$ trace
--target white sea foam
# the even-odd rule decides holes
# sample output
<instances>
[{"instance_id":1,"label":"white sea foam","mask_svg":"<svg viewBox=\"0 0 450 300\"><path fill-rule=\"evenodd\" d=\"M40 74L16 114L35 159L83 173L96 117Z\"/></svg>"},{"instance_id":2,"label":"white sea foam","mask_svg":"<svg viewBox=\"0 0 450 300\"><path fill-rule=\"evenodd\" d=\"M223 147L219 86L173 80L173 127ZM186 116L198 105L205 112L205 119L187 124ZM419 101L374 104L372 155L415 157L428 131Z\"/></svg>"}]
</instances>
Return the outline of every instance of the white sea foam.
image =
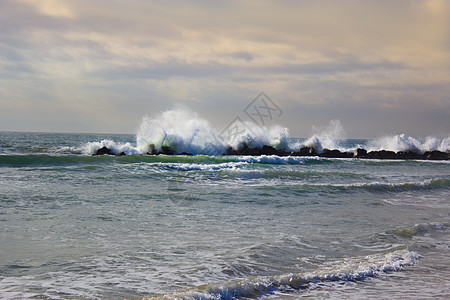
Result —
<instances>
[{"instance_id":1,"label":"white sea foam","mask_svg":"<svg viewBox=\"0 0 450 300\"><path fill-rule=\"evenodd\" d=\"M233 170L248 164L245 162L227 162L216 164L210 164L188 163L165 163L160 162L152 164L154 165L162 166L174 169L185 171L218 171L230 169Z\"/></svg>"},{"instance_id":2,"label":"white sea foam","mask_svg":"<svg viewBox=\"0 0 450 300\"><path fill-rule=\"evenodd\" d=\"M354 257L328 262L313 272L305 273L253 277L224 284L208 284L186 290L147 298L172 299L227 299L254 298L282 292L290 292L327 286L340 285L349 282L362 281L375 276L382 276L387 273L401 270L408 266L413 265L421 256L415 252L402 249L387 253L374 254L362 257ZM131 289L140 293L147 293L151 285L157 286L159 282L153 282L154 278L144 273L136 271L130 264L123 264L122 260L116 257L103 257L95 260L86 265L80 262L74 263L74 269L88 267L89 273L81 273L70 271L55 271L49 273L44 284L48 291L42 291L43 282L34 275L3 278L0 283L0 296L7 299L30 298L50 298L54 299L75 298L105 298L105 292L101 287L105 285L112 285L124 291ZM25 284L31 287L28 291L19 289ZM144 260L142 267L148 262ZM115 272L110 271L113 266ZM164 272L164 268L161 268L160 272Z\"/></svg>"},{"instance_id":3,"label":"white sea foam","mask_svg":"<svg viewBox=\"0 0 450 300\"><path fill-rule=\"evenodd\" d=\"M117 155L123 152L124 153L128 155L135 155L142 154L139 150L139 149L129 143L116 143L115 141L111 140L106 140L106 139L99 142L90 142L86 144L83 148L83 153L86 154L91 155L95 153L100 149L104 147L110 149L112 153Z\"/></svg>"},{"instance_id":4,"label":"white sea foam","mask_svg":"<svg viewBox=\"0 0 450 300\"><path fill-rule=\"evenodd\" d=\"M374 276L380 276L389 272L402 270L406 266L413 265L420 255L415 252L404 250L398 250L384 254L377 254L356 258L350 258L328 263L328 264L312 273L294 274L288 274L277 276L261 276L242 280L224 285L208 285L193 289L163 296L162 298L173 299L224 299L251 298L270 295L281 292L293 292L297 290L312 289L325 286L331 286L336 283L341 284L347 282L361 281Z\"/></svg>"},{"instance_id":5,"label":"white sea foam","mask_svg":"<svg viewBox=\"0 0 450 300\"><path fill-rule=\"evenodd\" d=\"M375 139L368 144L367 150L388 150L396 152L401 151L412 151L420 153L423 153L427 151L438 150L444 152L450 152L450 137L440 139L433 137L428 137L423 140L422 141L404 134L399 134L401 135L385 136Z\"/></svg>"},{"instance_id":6,"label":"white sea foam","mask_svg":"<svg viewBox=\"0 0 450 300\"><path fill-rule=\"evenodd\" d=\"M286 151L298 151L302 147L311 147L318 153L322 153L326 149L338 149L342 151L352 151L359 147L365 148L369 151L375 150L410 151L421 153L428 151L435 150L450 152L450 137L442 139L431 137L421 140L403 134L397 135L380 137L371 141L366 145L361 145L351 148L344 145L345 132L340 120L332 120L325 128L313 127L314 134L303 142L289 140L289 130L281 126L264 127L248 121L240 122L236 128L225 134L216 132L208 121L199 117L196 113L183 109L176 109L166 111L155 117L144 116L136 137L136 146L126 143L117 143L111 140L103 140L99 142L92 142L85 145L82 153L93 154L102 147L107 147L115 154L124 153L128 155L146 154L151 151L152 144L156 151L161 151L164 146L168 147L177 154L186 153L197 155L201 154L208 155L223 155L229 146L236 150L245 143L249 148L260 148L265 145L269 145L277 149L282 149Z\"/></svg>"},{"instance_id":7,"label":"white sea foam","mask_svg":"<svg viewBox=\"0 0 450 300\"><path fill-rule=\"evenodd\" d=\"M156 117L145 116L138 131L137 138L137 148L140 153L147 153L150 149L150 145L154 146L156 150L161 151L163 146L168 146L178 154L183 152L195 154L219 155L225 153L227 147L237 148L244 143L251 147L257 148L266 145L270 145L278 148L287 147L288 129L282 126L264 127L259 126L251 122L242 122L241 127L230 135L219 135L206 120L202 119L195 113L182 109L168 110Z\"/></svg>"},{"instance_id":8,"label":"white sea foam","mask_svg":"<svg viewBox=\"0 0 450 300\"><path fill-rule=\"evenodd\" d=\"M416 182L411 181L392 183L394 182L377 182L379 181L360 183L329 183L325 184L321 183L308 183L304 185L322 187L331 187L347 189L360 188L377 191L403 190L430 189L439 189L444 188L448 186L450 181L446 179L430 179Z\"/></svg>"},{"instance_id":9,"label":"white sea foam","mask_svg":"<svg viewBox=\"0 0 450 300\"><path fill-rule=\"evenodd\" d=\"M137 134L137 147L140 153L147 153L150 149L150 145L153 144L156 150L161 151L162 146L167 146L177 153L185 152L195 154L205 154L206 149L212 154L221 154L226 149L226 145L219 139L210 125L206 120L199 118L197 114L186 110L176 109L164 112L156 118L152 118L146 115L143 120Z\"/></svg>"},{"instance_id":10,"label":"white sea foam","mask_svg":"<svg viewBox=\"0 0 450 300\"><path fill-rule=\"evenodd\" d=\"M244 121L240 124L232 134L228 134L222 135L215 131L209 123L194 113L183 109L176 109L167 111L156 117L145 116L138 131L137 138L137 146L138 152L144 154L150 150L150 145L153 144L156 150L160 151L163 146L168 146L177 153L185 152L195 154L219 155L225 153L228 146L237 149L244 143L251 148L260 148L265 145L270 145L277 149L283 149L287 151L298 151L300 147L305 146L313 147L319 154L325 148L333 149L337 147L345 135L343 128L339 120L332 120L326 128L320 129L313 129L317 132L305 142L289 144L289 131L286 127L278 126L266 127L258 125L252 122Z\"/></svg>"},{"instance_id":11,"label":"white sea foam","mask_svg":"<svg viewBox=\"0 0 450 300\"><path fill-rule=\"evenodd\" d=\"M319 153L323 152L323 149L327 148L330 149L334 149L339 148L339 143L345 138L345 133L343 128L339 120L332 120L329 124L325 129L319 130L315 129L316 133L305 142L305 146L311 147L315 149Z\"/></svg>"},{"instance_id":12,"label":"white sea foam","mask_svg":"<svg viewBox=\"0 0 450 300\"><path fill-rule=\"evenodd\" d=\"M235 158L237 161L241 161L251 163L256 163L279 164L303 164L307 161L312 160L320 161L323 160L319 157L310 158L290 156L265 155L260 155L262 156L238 156Z\"/></svg>"},{"instance_id":13,"label":"white sea foam","mask_svg":"<svg viewBox=\"0 0 450 300\"><path fill-rule=\"evenodd\" d=\"M345 137L345 132L343 126L339 120L331 120L327 126L323 128L313 126L314 134L303 142L298 142L290 143L288 149L291 151L298 151L302 147L309 147L314 149L318 153L322 153L326 149L339 149L343 150L341 143Z\"/></svg>"},{"instance_id":14,"label":"white sea foam","mask_svg":"<svg viewBox=\"0 0 450 300\"><path fill-rule=\"evenodd\" d=\"M229 137L224 139L225 143L235 149L239 148L239 146L243 143L247 144L250 148L260 148L265 145L270 145L277 149L285 149L288 145L287 138L288 140L289 131L287 128L280 126L274 126L270 127L260 126L256 124L251 122L245 121L241 129L243 131L235 132L235 136Z\"/></svg>"}]
</instances>

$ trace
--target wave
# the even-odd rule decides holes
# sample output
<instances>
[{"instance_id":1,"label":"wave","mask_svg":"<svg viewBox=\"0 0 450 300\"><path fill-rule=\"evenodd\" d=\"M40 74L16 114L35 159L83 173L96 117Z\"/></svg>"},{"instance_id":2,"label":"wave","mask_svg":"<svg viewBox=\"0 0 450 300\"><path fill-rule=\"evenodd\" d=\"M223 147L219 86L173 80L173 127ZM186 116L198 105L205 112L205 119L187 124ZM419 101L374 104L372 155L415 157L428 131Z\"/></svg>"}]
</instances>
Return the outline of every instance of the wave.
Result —
<instances>
[{"instance_id":1,"label":"wave","mask_svg":"<svg viewBox=\"0 0 450 300\"><path fill-rule=\"evenodd\" d=\"M227 147L237 148L244 143L250 147L260 147L267 145L278 147L285 144L288 133L288 129L280 126L268 127L261 127L249 122L239 122L239 127L231 134L218 134L206 120L199 118L197 114L186 110L177 109L164 112L159 116L152 118L148 116L144 117L137 134L137 145L136 150L142 154L149 152L154 149L159 152L164 147L168 147L176 153L182 153L219 155L226 152Z\"/></svg>"},{"instance_id":2,"label":"wave","mask_svg":"<svg viewBox=\"0 0 450 300\"><path fill-rule=\"evenodd\" d=\"M345 140L345 130L339 120L333 120L324 128L313 128L314 134L307 139L289 138L289 128L279 126L263 127L254 123L240 120L231 124L222 131L215 130L208 121L199 117L196 113L180 109L166 111L154 117L144 116L135 137L136 142L115 141L108 138L97 141L88 142L81 145L51 145L28 145L6 144L0 148L0 154L94 155L100 149L105 148L109 149L111 154L144 155L151 153L164 153L163 149L169 149L175 154L181 154L206 155L211 156L222 155L230 149L238 150L246 147L250 149L260 149L264 146L270 146L279 151L287 154L291 152L299 152L302 147L312 148L316 154L321 154L327 149L336 149L342 152L352 152L361 147L368 151L387 150L396 152L403 151L412 151L421 154L427 151L437 150L443 152L450 152L450 136L445 138L429 137L418 139L403 134L380 137L372 140ZM66 136L64 142L70 140L71 136ZM264 154L273 154L268 152Z\"/></svg>"},{"instance_id":3,"label":"wave","mask_svg":"<svg viewBox=\"0 0 450 300\"><path fill-rule=\"evenodd\" d=\"M438 231L445 231L448 227L448 225L443 223L433 222L434 223L430 223L416 224L412 226L400 227L397 228L387 232L393 234L400 237L411 238L415 236L421 236L432 233Z\"/></svg>"},{"instance_id":4,"label":"wave","mask_svg":"<svg viewBox=\"0 0 450 300\"><path fill-rule=\"evenodd\" d=\"M82 153L87 155L91 155L97 152L101 148L105 147L111 150L112 154L118 155L121 153L128 155L139 155L147 153L145 152L141 152L138 147L133 146L130 142L124 143L116 143L114 140L105 139L99 142L90 142L84 145L83 150L82 148Z\"/></svg>"},{"instance_id":5,"label":"wave","mask_svg":"<svg viewBox=\"0 0 450 300\"><path fill-rule=\"evenodd\" d=\"M41 155L32 154L28 155L0 155L0 166L5 167L17 167L40 166L67 165L81 164L86 163L97 163L108 160L106 157L98 160L94 157L90 156L75 156L63 155L65 156L57 155L46 155L48 154Z\"/></svg>"},{"instance_id":6,"label":"wave","mask_svg":"<svg viewBox=\"0 0 450 300\"><path fill-rule=\"evenodd\" d=\"M450 188L450 179L431 179L418 182L402 182L398 183L376 182L372 182L362 183L358 182L354 183L318 184L312 184L308 183L303 185L304 186L328 188L343 190L356 190L361 189L376 192L398 192L414 190L422 190L433 189Z\"/></svg>"},{"instance_id":7,"label":"wave","mask_svg":"<svg viewBox=\"0 0 450 300\"><path fill-rule=\"evenodd\" d=\"M313 127L316 132L309 138L306 141L290 144L289 149L291 151L297 151L302 147L309 147L315 150L316 153L323 153L325 149L331 149L348 150L342 144L345 138L345 132L341 123L339 120L331 120L327 127L323 129L318 129Z\"/></svg>"},{"instance_id":8,"label":"wave","mask_svg":"<svg viewBox=\"0 0 450 300\"><path fill-rule=\"evenodd\" d=\"M422 141L404 134L399 134L401 135L386 136L375 139L369 142L366 149L370 151L375 150L387 150L396 152L403 151L411 151L423 154L424 152L429 151L437 150L443 152L450 152L450 137L440 139L433 137L428 137L423 140Z\"/></svg>"},{"instance_id":9,"label":"wave","mask_svg":"<svg viewBox=\"0 0 450 300\"><path fill-rule=\"evenodd\" d=\"M43 166L60 165L75 165L105 163L142 163L179 164L185 165L186 168L195 168L202 164L202 168L212 168L212 165L221 165L232 164L236 165L251 164L273 164L277 165L284 164L313 164L327 161L319 157L282 157L273 155L271 156L230 156L182 155L138 155L116 156L93 156L81 155L39 154L24 154L19 155L0 155L0 166L9 167Z\"/></svg>"},{"instance_id":10,"label":"wave","mask_svg":"<svg viewBox=\"0 0 450 300\"><path fill-rule=\"evenodd\" d=\"M197 155L221 155L227 152L227 148L238 149L244 145L249 148L261 148L266 145L278 150L291 151L298 151L303 147L313 148L316 153L322 153L327 149L336 149L344 152L354 151L358 148L363 148L369 151L388 150L396 152L403 151L412 151L422 154L427 151L437 150L444 152L450 152L450 137L440 139L433 137L427 137L423 141L403 134L377 138L368 142L363 140L359 143L349 145L345 137L345 130L339 120L333 120L324 128L320 129L314 128L315 133L309 138L300 140L289 138L289 130L281 126L264 127L245 121L239 121L220 133L213 128L207 120L201 118L196 114L187 110L177 109L166 111L155 117L144 116L136 137L136 146L126 143L117 143L111 140L105 140L89 143L84 146L83 153L91 155L103 147L110 149L113 154L121 154L134 155L161 152L165 147L177 154L187 153Z\"/></svg>"},{"instance_id":11,"label":"wave","mask_svg":"<svg viewBox=\"0 0 450 300\"><path fill-rule=\"evenodd\" d=\"M405 267L413 265L420 256L418 253L404 249L387 252L389 253L369 255L364 257L350 258L328 263L314 272L310 273L288 274L273 276L262 276L250 278L224 284L209 284L186 290L164 295L157 295L146 298L147 299L157 298L166 299L227 299L254 298L267 296L279 293L294 292L326 286L330 286L352 282L364 281L369 278L386 274L390 272L403 270Z\"/></svg>"},{"instance_id":12,"label":"wave","mask_svg":"<svg viewBox=\"0 0 450 300\"><path fill-rule=\"evenodd\" d=\"M326 161L319 157L303 157L287 156L267 155L263 155L259 156L239 156L232 158L239 161L250 163L273 164L304 164L307 162L321 162Z\"/></svg>"}]
</instances>

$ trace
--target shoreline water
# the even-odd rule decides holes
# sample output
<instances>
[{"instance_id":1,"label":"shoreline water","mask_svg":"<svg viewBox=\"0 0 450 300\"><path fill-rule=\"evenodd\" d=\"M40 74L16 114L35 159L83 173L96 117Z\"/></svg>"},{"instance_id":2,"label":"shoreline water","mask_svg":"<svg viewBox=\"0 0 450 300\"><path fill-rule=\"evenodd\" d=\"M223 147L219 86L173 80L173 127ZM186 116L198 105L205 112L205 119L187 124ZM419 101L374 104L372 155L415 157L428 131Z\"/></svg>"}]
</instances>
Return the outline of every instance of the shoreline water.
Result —
<instances>
[{"instance_id":1,"label":"shoreline water","mask_svg":"<svg viewBox=\"0 0 450 300\"><path fill-rule=\"evenodd\" d=\"M120 156L92 156L92 152L102 146L102 140L109 138L118 149L136 149L135 136L106 136L51 134L1 134L0 170L0 297L6 299L40 298L53 299L128 299L150 297L169 299L180 297L195 299L274 298L362 298L382 295L412 299L447 298L450 294L445 285L450 272L445 263L449 255L450 175L447 160L385 160L299 156L132 155ZM367 145L367 141L344 140L342 150ZM306 140L288 140L295 144Z\"/></svg>"}]
</instances>

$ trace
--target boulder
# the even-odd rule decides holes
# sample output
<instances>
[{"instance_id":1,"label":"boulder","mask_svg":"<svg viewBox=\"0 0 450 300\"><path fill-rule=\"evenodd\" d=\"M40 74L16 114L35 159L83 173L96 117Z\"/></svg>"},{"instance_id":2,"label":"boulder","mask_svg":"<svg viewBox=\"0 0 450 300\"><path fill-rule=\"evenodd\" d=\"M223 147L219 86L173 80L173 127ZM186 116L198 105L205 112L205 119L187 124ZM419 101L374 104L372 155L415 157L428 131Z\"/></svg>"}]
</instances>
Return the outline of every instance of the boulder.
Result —
<instances>
[{"instance_id":1,"label":"boulder","mask_svg":"<svg viewBox=\"0 0 450 300\"><path fill-rule=\"evenodd\" d=\"M291 154L290 152L287 152L283 149L279 150L269 145L265 145L261 148L249 148L247 144L246 143L242 143L237 149L231 148L233 147L228 147L224 155L248 155L255 156L266 155L270 155L287 156Z\"/></svg>"},{"instance_id":2,"label":"boulder","mask_svg":"<svg viewBox=\"0 0 450 300\"><path fill-rule=\"evenodd\" d=\"M244 155L257 156L262 155L261 153L261 149L253 148L245 148L245 149L240 150L238 155Z\"/></svg>"},{"instance_id":3,"label":"boulder","mask_svg":"<svg viewBox=\"0 0 450 300\"><path fill-rule=\"evenodd\" d=\"M329 149L324 149L323 153L319 154L320 157L333 158L341 158L346 156L338 150L336 149L331 150Z\"/></svg>"},{"instance_id":4,"label":"boulder","mask_svg":"<svg viewBox=\"0 0 450 300\"><path fill-rule=\"evenodd\" d=\"M149 151L146 153L149 155L157 155L158 153L154 144L150 144L149 147Z\"/></svg>"},{"instance_id":5,"label":"boulder","mask_svg":"<svg viewBox=\"0 0 450 300\"><path fill-rule=\"evenodd\" d=\"M99 149L93 154L94 156L97 155L114 155L114 153L112 153L111 149L110 149L105 146Z\"/></svg>"},{"instance_id":6,"label":"boulder","mask_svg":"<svg viewBox=\"0 0 450 300\"><path fill-rule=\"evenodd\" d=\"M423 156L416 152L412 151L400 151L398 152L397 153L397 158L400 159L422 159L423 157Z\"/></svg>"},{"instance_id":7,"label":"boulder","mask_svg":"<svg viewBox=\"0 0 450 300\"><path fill-rule=\"evenodd\" d=\"M277 153L278 151L274 148L272 146L264 145L260 151L260 155L277 155Z\"/></svg>"},{"instance_id":8,"label":"boulder","mask_svg":"<svg viewBox=\"0 0 450 300\"><path fill-rule=\"evenodd\" d=\"M158 154L173 155L176 153L168 146L162 146L161 148L161 152Z\"/></svg>"},{"instance_id":9,"label":"boulder","mask_svg":"<svg viewBox=\"0 0 450 300\"><path fill-rule=\"evenodd\" d=\"M353 154L353 157L358 158L367 158L367 150L360 148L359 148L355 150Z\"/></svg>"},{"instance_id":10,"label":"boulder","mask_svg":"<svg viewBox=\"0 0 450 300\"><path fill-rule=\"evenodd\" d=\"M367 158L372 159L398 159L398 157L396 153L393 151L382 150L378 151L374 151L368 152L367 157Z\"/></svg>"},{"instance_id":11,"label":"boulder","mask_svg":"<svg viewBox=\"0 0 450 300\"><path fill-rule=\"evenodd\" d=\"M336 149L331 150L327 149L324 149L324 152L319 155L320 157L335 158L351 158L353 157L353 153L347 152L341 152L340 150Z\"/></svg>"},{"instance_id":12,"label":"boulder","mask_svg":"<svg viewBox=\"0 0 450 300\"><path fill-rule=\"evenodd\" d=\"M299 156L313 156L317 155L317 154L314 148L305 146L300 148L299 152L295 152L299 154Z\"/></svg>"},{"instance_id":13,"label":"boulder","mask_svg":"<svg viewBox=\"0 0 450 300\"><path fill-rule=\"evenodd\" d=\"M432 150L434 151L428 151L423 154L423 159L434 160L449 160L450 158L450 153L443 152L436 150Z\"/></svg>"},{"instance_id":14,"label":"boulder","mask_svg":"<svg viewBox=\"0 0 450 300\"><path fill-rule=\"evenodd\" d=\"M352 152L342 152L343 157L346 158L352 158L354 157L354 153Z\"/></svg>"},{"instance_id":15,"label":"boulder","mask_svg":"<svg viewBox=\"0 0 450 300\"><path fill-rule=\"evenodd\" d=\"M228 148L227 146L226 153L223 155L236 155L238 154L236 150L229 146Z\"/></svg>"},{"instance_id":16,"label":"boulder","mask_svg":"<svg viewBox=\"0 0 450 300\"><path fill-rule=\"evenodd\" d=\"M231 150L229 155L245 155L256 156L260 155L261 149L253 148L249 148L247 144L247 143L244 142L239 145L237 149L233 149Z\"/></svg>"}]
</instances>

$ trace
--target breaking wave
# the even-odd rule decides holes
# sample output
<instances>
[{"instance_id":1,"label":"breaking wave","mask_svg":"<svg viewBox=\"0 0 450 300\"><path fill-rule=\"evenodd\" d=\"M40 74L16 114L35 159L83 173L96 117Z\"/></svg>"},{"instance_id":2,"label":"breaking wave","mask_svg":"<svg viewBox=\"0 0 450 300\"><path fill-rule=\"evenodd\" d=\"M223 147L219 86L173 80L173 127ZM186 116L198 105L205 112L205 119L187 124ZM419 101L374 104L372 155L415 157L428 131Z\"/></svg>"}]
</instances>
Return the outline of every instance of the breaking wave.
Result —
<instances>
[{"instance_id":1,"label":"breaking wave","mask_svg":"<svg viewBox=\"0 0 450 300\"><path fill-rule=\"evenodd\" d=\"M423 153L427 151L437 150L444 152L450 152L450 136L443 139L439 139L434 137L428 137L421 141L415 138L408 136L404 134L380 137L369 142L367 146L367 150L381 150L379 149L394 151L394 152L405 151L411 151L419 153Z\"/></svg>"},{"instance_id":2,"label":"breaking wave","mask_svg":"<svg viewBox=\"0 0 450 300\"><path fill-rule=\"evenodd\" d=\"M376 254L363 257L342 259L341 261L331 262L312 273L287 274L275 276L261 276L237 281L224 284L209 284L186 290L170 294L153 296L149 298L176 299L226 299L253 298L288 292L290 293L303 290L352 282L363 281L369 278L377 276L381 276L390 272L403 270L407 266L413 265L420 256L418 253L404 249L382 254Z\"/></svg>"},{"instance_id":3,"label":"breaking wave","mask_svg":"<svg viewBox=\"0 0 450 300\"><path fill-rule=\"evenodd\" d=\"M438 231L443 231L447 229L449 225L441 223L433 222L434 223L430 223L416 224L412 226L403 227L399 227L393 230L389 231L388 232L400 237L409 238L416 236L426 235L427 234Z\"/></svg>"},{"instance_id":4,"label":"breaking wave","mask_svg":"<svg viewBox=\"0 0 450 300\"><path fill-rule=\"evenodd\" d=\"M166 111L155 117L144 116L136 136L136 146L129 143L120 143L106 139L99 142L91 142L84 145L82 153L89 155L94 154L99 149L103 147L110 149L112 154L121 154L133 155L146 154L153 151L159 152L165 147L169 148L176 154L211 155L223 155L229 147L237 149L243 145L253 148L260 148L265 145L271 146L277 149L288 151L298 151L302 147L309 147L314 149L316 153L321 153L326 149L337 149L341 151L353 151L360 147L370 151L380 150L401 151L412 151L422 154L427 151L438 150L444 152L450 152L450 136L442 139L434 137L428 137L422 140L411 137L404 134L383 137L351 145L346 144L344 128L339 120L333 120L324 128L314 128L314 134L308 139L297 139L289 138L289 130L281 126L263 127L250 122L243 121L229 133L225 134L216 131L207 120L200 118L196 113L180 109Z\"/></svg>"},{"instance_id":5,"label":"breaking wave","mask_svg":"<svg viewBox=\"0 0 450 300\"><path fill-rule=\"evenodd\" d=\"M309 147L313 148L317 153L322 153L326 149L343 149L341 144L345 137L345 132L341 123L339 120L332 120L326 128L322 129L317 129L313 127L316 133L304 142L291 146L292 148Z\"/></svg>"}]
</instances>

